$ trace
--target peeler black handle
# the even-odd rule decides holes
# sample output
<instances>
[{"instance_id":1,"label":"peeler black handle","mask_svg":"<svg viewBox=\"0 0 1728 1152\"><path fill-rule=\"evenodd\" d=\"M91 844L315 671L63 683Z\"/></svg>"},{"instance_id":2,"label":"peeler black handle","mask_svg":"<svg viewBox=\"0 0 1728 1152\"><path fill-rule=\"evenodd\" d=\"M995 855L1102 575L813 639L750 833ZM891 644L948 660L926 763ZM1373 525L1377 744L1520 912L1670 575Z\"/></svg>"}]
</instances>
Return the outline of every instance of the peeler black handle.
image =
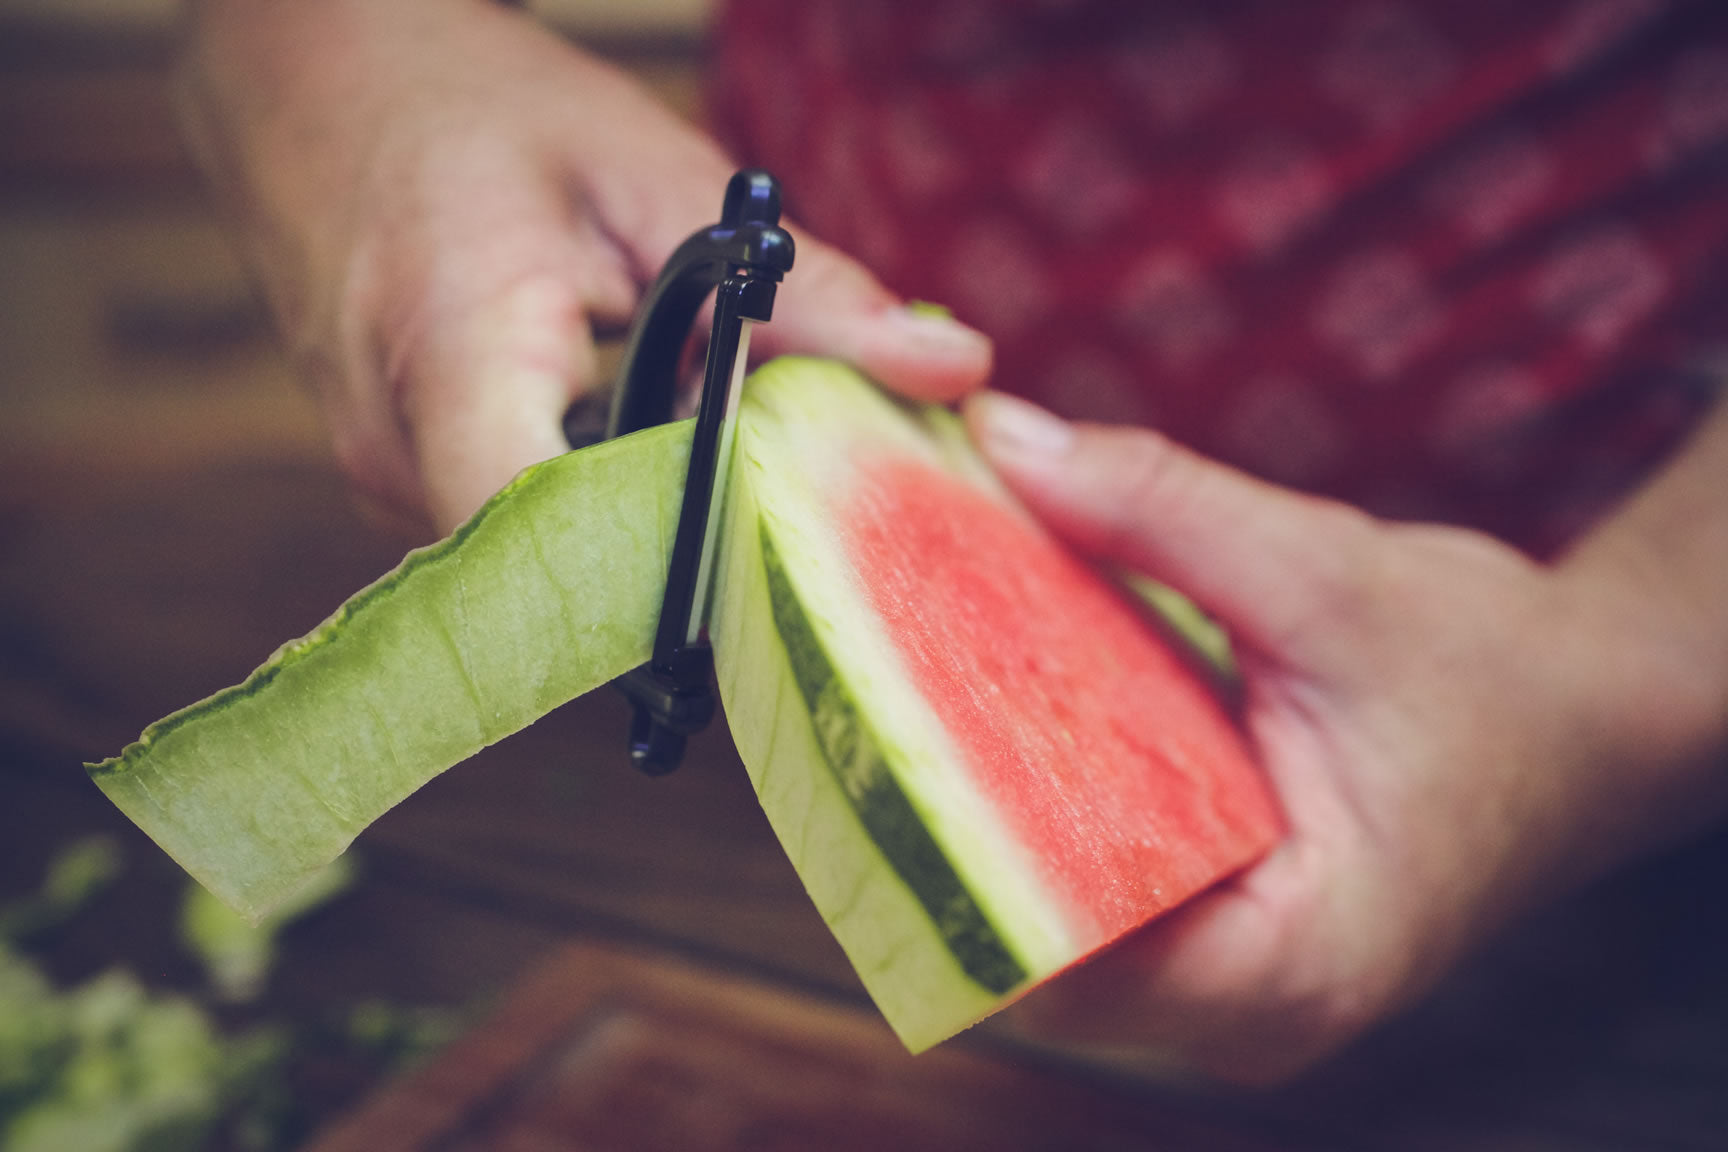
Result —
<instances>
[{"instance_id":1,"label":"peeler black handle","mask_svg":"<svg viewBox=\"0 0 1728 1152\"><path fill-rule=\"evenodd\" d=\"M794 261L794 239L779 226L780 194L775 178L760 170L742 170L730 178L719 223L693 234L672 254L646 296L629 336L607 426L608 438L671 421L684 348L701 305L712 290L716 296L695 430L652 659L615 682L632 703L630 746L632 763L651 776L671 772L681 761L687 736L705 727L715 711L711 652L705 637L693 636L691 627L704 575L701 561L714 490L730 383L742 340L744 322L770 320L777 286Z\"/></svg>"},{"instance_id":2,"label":"peeler black handle","mask_svg":"<svg viewBox=\"0 0 1728 1152\"><path fill-rule=\"evenodd\" d=\"M769 319L775 286L793 264L793 237L778 225L781 209L779 186L772 176L760 170L743 170L732 176L725 194L720 222L693 234L671 255L644 299L628 337L607 429L608 439L672 420L678 371L697 313L707 296L734 274L766 288L764 315L748 319ZM711 339L722 334L717 310ZM704 396L712 380L704 376Z\"/></svg>"}]
</instances>

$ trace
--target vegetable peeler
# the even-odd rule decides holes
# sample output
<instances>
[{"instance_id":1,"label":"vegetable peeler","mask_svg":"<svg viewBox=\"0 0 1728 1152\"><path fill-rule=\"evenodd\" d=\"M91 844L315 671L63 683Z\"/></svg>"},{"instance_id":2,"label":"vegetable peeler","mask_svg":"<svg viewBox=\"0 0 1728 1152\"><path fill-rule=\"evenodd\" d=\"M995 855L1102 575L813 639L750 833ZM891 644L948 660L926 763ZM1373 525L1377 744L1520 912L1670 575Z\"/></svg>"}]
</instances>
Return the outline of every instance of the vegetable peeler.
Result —
<instances>
[{"instance_id":1,"label":"vegetable peeler","mask_svg":"<svg viewBox=\"0 0 1728 1152\"><path fill-rule=\"evenodd\" d=\"M680 514L669 562L665 592L651 659L615 682L632 704L629 738L631 762L650 776L668 773L680 764L688 736L706 727L715 712L712 652L705 634L719 524L735 428L735 415L746 366L752 325L770 321L778 283L794 263L794 238L779 226L781 202L778 182L766 171L747 169L734 174L726 189L719 223L694 233L673 252L649 291L630 330L606 429L608 439L672 420L683 351L701 305L713 290L715 304Z\"/></svg>"}]
</instances>

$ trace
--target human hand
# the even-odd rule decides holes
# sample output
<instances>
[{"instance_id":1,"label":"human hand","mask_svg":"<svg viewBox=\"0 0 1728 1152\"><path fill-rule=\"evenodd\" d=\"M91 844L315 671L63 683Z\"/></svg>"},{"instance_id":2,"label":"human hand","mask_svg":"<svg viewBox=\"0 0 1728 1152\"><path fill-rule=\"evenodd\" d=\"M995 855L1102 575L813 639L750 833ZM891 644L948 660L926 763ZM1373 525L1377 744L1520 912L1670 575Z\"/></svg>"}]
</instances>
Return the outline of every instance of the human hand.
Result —
<instances>
[{"instance_id":1,"label":"human hand","mask_svg":"<svg viewBox=\"0 0 1728 1152\"><path fill-rule=\"evenodd\" d=\"M339 461L371 509L447 532L525 465L564 450L560 419L571 399L596 383L595 330L621 330L666 257L692 231L713 221L733 167L717 147L619 72L576 49L519 12L480 0L205 0L192 6L181 101L194 148L236 217L281 328L326 411ZM755 348L764 354L798 351L846 358L895 389L930 399L950 399L981 383L990 365L988 341L956 323L907 311L855 262L799 233L797 266Z\"/></svg>"},{"instance_id":2,"label":"human hand","mask_svg":"<svg viewBox=\"0 0 1728 1152\"><path fill-rule=\"evenodd\" d=\"M1182 450L1149 431L1063 424L1019 400L985 393L968 402L968 423L985 454L1029 508L1085 553L1135 568L1192 596L1230 630L1241 665L1245 730L1287 812L1288 838L1261 862L1031 995L1010 1018L1037 1037L1127 1047L1223 1079L1266 1082L1299 1071L1421 993L1466 951L1519 910L1716 817L1723 809L1724 677L1720 611L1688 612L1681 587L1626 548L1594 547L1550 568L1473 531L1379 521L1348 507L1263 483ZM1703 604L1720 584L1720 558L1696 547L1692 601ZM1692 513L1700 512L1721 476L1696 468ZM1697 514L1688 530L1721 533Z\"/></svg>"}]
</instances>

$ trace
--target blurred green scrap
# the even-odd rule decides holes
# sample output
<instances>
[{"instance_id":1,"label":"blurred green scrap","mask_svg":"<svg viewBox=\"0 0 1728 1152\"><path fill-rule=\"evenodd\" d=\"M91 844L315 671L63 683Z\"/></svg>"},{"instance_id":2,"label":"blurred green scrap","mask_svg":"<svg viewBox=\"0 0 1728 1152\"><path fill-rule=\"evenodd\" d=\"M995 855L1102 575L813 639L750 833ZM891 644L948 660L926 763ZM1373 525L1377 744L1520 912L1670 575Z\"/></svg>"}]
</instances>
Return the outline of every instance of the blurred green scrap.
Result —
<instances>
[{"instance_id":1,"label":"blurred green scrap","mask_svg":"<svg viewBox=\"0 0 1728 1152\"><path fill-rule=\"evenodd\" d=\"M352 884L355 873L349 856L338 857L302 891L254 924L227 906L200 884L188 884L181 909L180 934L182 942L202 963L215 998L232 1004L255 1000L263 990L276 954L276 937L281 927L334 898Z\"/></svg>"},{"instance_id":2,"label":"blurred green scrap","mask_svg":"<svg viewBox=\"0 0 1728 1152\"><path fill-rule=\"evenodd\" d=\"M245 1145L263 1149L276 1144L266 1112L281 1110L280 1076L290 1048L289 1033L266 1025L232 1037L219 1031L209 1010L195 998L151 992L125 971L114 969L69 990L60 990L17 946L65 922L119 874L121 853L107 837L77 840L57 854L36 897L0 908L0 1152L181 1152L202 1147L225 1118ZM210 911L215 902L195 886L185 902L182 939L204 963L217 998L229 1001L251 998L261 990L273 959L276 930L348 885L352 871L345 862L298 905L258 928Z\"/></svg>"}]
</instances>

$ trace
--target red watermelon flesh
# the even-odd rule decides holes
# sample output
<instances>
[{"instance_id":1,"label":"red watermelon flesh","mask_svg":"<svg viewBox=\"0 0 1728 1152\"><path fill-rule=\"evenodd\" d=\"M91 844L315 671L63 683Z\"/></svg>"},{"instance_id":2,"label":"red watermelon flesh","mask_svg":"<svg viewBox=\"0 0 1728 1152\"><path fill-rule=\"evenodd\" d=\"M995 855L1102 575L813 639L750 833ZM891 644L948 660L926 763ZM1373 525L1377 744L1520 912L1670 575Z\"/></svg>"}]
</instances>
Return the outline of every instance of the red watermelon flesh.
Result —
<instances>
[{"instance_id":1,"label":"red watermelon flesh","mask_svg":"<svg viewBox=\"0 0 1728 1152\"><path fill-rule=\"evenodd\" d=\"M976 785L1038 862L1050 890L1062 901L1077 943L1100 946L1248 864L1269 849L1281 832L1279 813L1237 730L1210 689L1116 588L1068 552L1019 510L922 461L886 455L861 468L842 517L846 547L871 604L893 637L917 687L942 716Z\"/></svg>"}]
</instances>

